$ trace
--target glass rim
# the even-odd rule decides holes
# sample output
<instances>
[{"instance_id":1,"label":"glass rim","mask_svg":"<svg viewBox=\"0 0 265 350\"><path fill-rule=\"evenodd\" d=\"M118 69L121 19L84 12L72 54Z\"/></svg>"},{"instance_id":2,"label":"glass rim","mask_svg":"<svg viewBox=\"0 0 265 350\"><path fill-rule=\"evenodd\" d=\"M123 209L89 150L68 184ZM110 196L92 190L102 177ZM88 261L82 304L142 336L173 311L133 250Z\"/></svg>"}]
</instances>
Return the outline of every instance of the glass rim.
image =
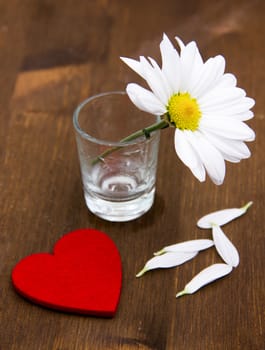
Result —
<instances>
[{"instance_id":1,"label":"glass rim","mask_svg":"<svg viewBox=\"0 0 265 350\"><path fill-rule=\"evenodd\" d=\"M73 124L76 131L81 137L95 143L108 146L123 147L130 145L134 145L138 144L145 143L152 139L155 134L156 134L161 130L157 130L153 132L150 138L139 138L131 141L121 142L110 141L99 139L90 135L81 128L79 122L78 118L81 111L83 107L84 107L90 102L96 99L104 96L113 95L128 95L126 91L122 91L116 90L115 91L111 91L99 93L91 96L82 101L76 108L74 111L73 116ZM153 115L153 117L157 119L157 121L161 119L157 116Z\"/></svg>"}]
</instances>

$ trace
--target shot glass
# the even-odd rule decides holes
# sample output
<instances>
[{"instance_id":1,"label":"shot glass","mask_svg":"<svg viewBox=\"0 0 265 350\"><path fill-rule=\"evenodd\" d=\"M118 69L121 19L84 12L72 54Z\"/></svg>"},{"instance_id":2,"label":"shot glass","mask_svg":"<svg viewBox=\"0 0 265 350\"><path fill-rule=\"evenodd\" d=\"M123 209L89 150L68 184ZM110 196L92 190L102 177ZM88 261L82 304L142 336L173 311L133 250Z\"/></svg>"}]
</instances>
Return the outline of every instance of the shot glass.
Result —
<instances>
[{"instance_id":1,"label":"shot glass","mask_svg":"<svg viewBox=\"0 0 265 350\"><path fill-rule=\"evenodd\" d=\"M160 118L141 111L134 106L125 92L113 91L92 96L79 105L74 113L73 121L76 137L85 201L89 210L97 216L106 220L116 222L130 221L141 216L149 210L154 202L157 164L160 134L159 130L153 132L149 135L145 134L134 139L123 141L130 135L149 126L158 122Z\"/></svg>"}]
</instances>

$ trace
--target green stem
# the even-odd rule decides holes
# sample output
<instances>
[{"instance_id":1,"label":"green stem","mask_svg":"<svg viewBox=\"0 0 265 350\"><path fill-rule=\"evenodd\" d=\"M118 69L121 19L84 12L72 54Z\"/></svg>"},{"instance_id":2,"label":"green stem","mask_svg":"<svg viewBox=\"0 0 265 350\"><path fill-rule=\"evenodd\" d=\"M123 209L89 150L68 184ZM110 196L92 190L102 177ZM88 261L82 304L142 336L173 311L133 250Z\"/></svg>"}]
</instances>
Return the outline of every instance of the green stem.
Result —
<instances>
[{"instance_id":1,"label":"green stem","mask_svg":"<svg viewBox=\"0 0 265 350\"><path fill-rule=\"evenodd\" d=\"M169 126L169 123L165 120L163 119L158 122L149 126L149 127L139 130L120 140L119 142L122 143L132 141L142 136L144 136L149 139L151 133L157 130L165 128ZM101 161L107 156L117 150L123 147L121 146L117 146L108 149L95 158L92 162L92 165L94 165Z\"/></svg>"}]
</instances>

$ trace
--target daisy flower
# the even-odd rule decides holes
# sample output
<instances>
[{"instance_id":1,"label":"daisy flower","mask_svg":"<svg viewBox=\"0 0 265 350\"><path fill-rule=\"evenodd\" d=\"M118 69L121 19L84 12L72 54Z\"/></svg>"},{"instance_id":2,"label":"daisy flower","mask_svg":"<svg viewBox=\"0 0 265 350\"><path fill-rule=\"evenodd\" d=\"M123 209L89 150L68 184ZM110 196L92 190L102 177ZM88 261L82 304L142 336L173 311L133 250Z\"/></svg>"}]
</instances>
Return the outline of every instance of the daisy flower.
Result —
<instances>
[{"instance_id":1,"label":"daisy flower","mask_svg":"<svg viewBox=\"0 0 265 350\"><path fill-rule=\"evenodd\" d=\"M220 55L210 58L204 63L195 41L193 41L185 45L179 37L175 37L180 48L180 54L164 33L160 46L162 61L161 68L154 59L150 57L146 58L141 56L139 60L124 57L120 58L145 80L151 91L134 83L129 83L126 88L127 93L132 102L140 109L149 113L161 116L160 128L171 126L175 128L174 144L176 153L181 160L191 171L200 182L205 181L206 172L213 182L218 185L222 184L225 176L225 161L238 162L242 159L250 157L250 151L244 142L255 140L255 133L244 121L251 119L254 115L250 110L256 102L247 96L244 90L236 86L237 82L233 74L225 73L225 58Z\"/></svg>"}]
</instances>

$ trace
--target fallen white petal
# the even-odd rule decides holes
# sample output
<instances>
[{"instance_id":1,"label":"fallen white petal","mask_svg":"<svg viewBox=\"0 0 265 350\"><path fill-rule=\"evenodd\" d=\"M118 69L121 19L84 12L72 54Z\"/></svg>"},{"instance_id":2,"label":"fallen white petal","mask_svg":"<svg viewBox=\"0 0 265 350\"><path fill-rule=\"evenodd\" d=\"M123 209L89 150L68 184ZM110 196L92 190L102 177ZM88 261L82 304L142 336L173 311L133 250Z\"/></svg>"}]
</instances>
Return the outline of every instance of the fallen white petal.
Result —
<instances>
[{"instance_id":1,"label":"fallen white petal","mask_svg":"<svg viewBox=\"0 0 265 350\"><path fill-rule=\"evenodd\" d=\"M225 225L227 223L239 217L244 214L253 203L252 201L251 201L247 203L247 204L240 208L233 208L225 209L213 212L204 216L200 219L198 220L197 225L198 227L208 229L206 228L211 228L213 223L219 226Z\"/></svg>"},{"instance_id":2,"label":"fallen white petal","mask_svg":"<svg viewBox=\"0 0 265 350\"><path fill-rule=\"evenodd\" d=\"M199 274L198 274L187 284L186 285L182 291L176 294L176 298L186 294L192 294L199 290L202 287L228 274L232 271L232 266L230 266L226 264L214 264L202 270Z\"/></svg>"},{"instance_id":3,"label":"fallen white petal","mask_svg":"<svg viewBox=\"0 0 265 350\"><path fill-rule=\"evenodd\" d=\"M177 252L173 253L173 252L166 253L162 255L156 256L147 261L147 262L144 267L136 276L136 277L140 277L141 276L148 271L151 270L159 268L169 268L174 267L180 265L189 260L190 260L195 257L198 253L198 251L192 252Z\"/></svg>"},{"instance_id":4,"label":"fallen white petal","mask_svg":"<svg viewBox=\"0 0 265 350\"><path fill-rule=\"evenodd\" d=\"M239 262L239 255L237 249L224 233L221 228L217 225L213 225L212 230L213 238L216 249L218 253L224 261L226 263L231 266L236 267L238 266Z\"/></svg>"},{"instance_id":5,"label":"fallen white petal","mask_svg":"<svg viewBox=\"0 0 265 350\"><path fill-rule=\"evenodd\" d=\"M195 240L191 240L167 246L162 249L154 254L155 255L160 255L169 252L189 252L200 251L208 248L214 245L214 244L213 240L207 239L197 239Z\"/></svg>"}]
</instances>

